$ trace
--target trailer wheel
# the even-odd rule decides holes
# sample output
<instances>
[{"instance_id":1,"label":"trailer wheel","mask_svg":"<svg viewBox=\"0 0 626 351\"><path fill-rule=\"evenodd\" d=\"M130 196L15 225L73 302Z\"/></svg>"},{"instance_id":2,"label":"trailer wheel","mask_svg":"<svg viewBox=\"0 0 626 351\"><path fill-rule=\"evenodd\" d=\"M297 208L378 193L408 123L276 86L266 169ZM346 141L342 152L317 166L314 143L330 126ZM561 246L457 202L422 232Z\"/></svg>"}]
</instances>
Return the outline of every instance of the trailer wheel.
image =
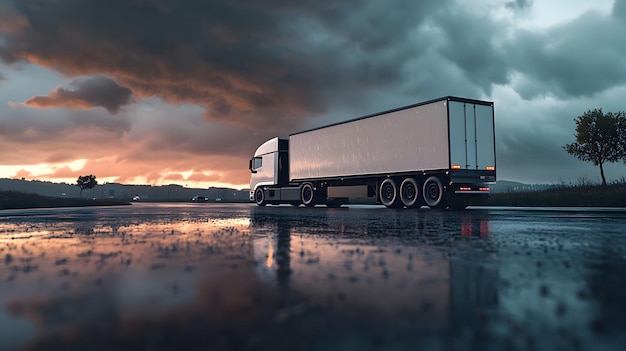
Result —
<instances>
[{"instance_id":1,"label":"trailer wheel","mask_svg":"<svg viewBox=\"0 0 626 351\"><path fill-rule=\"evenodd\" d=\"M395 181L390 178L386 178L381 184L379 190L380 200L382 204L389 208L398 207L402 205L402 201L399 201L398 193L398 189Z\"/></svg>"},{"instance_id":2,"label":"trailer wheel","mask_svg":"<svg viewBox=\"0 0 626 351\"><path fill-rule=\"evenodd\" d=\"M442 208L444 204L443 203L443 199L444 191L442 183L440 179L435 176L431 176L424 182L422 194L425 204L432 208Z\"/></svg>"},{"instance_id":3,"label":"trailer wheel","mask_svg":"<svg viewBox=\"0 0 626 351\"><path fill-rule=\"evenodd\" d=\"M418 185L415 179L411 178L407 178L401 183L400 190L400 198L404 206L409 207L413 207L417 205L420 199L419 194L420 196L418 189Z\"/></svg>"},{"instance_id":4,"label":"trailer wheel","mask_svg":"<svg viewBox=\"0 0 626 351\"><path fill-rule=\"evenodd\" d=\"M264 206L266 205L264 193L262 189L263 188L258 188L255 190L254 197L255 203L259 206Z\"/></svg>"},{"instance_id":5,"label":"trailer wheel","mask_svg":"<svg viewBox=\"0 0 626 351\"><path fill-rule=\"evenodd\" d=\"M301 188L301 200L304 205L308 207L312 207L315 206L316 202L315 195L315 189L314 189L312 184L310 183L305 183Z\"/></svg>"}]
</instances>

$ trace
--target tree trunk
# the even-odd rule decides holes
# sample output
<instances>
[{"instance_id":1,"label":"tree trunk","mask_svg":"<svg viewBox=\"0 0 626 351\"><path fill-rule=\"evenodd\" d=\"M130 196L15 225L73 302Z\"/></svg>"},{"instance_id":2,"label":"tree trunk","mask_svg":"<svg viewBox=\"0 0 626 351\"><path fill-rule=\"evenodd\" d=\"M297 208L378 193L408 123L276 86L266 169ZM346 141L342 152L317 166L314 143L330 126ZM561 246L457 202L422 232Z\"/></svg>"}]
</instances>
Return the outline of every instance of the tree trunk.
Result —
<instances>
[{"instance_id":1,"label":"tree trunk","mask_svg":"<svg viewBox=\"0 0 626 351\"><path fill-rule=\"evenodd\" d=\"M601 174L602 182L602 186L607 186L607 182L606 181L604 172L603 167L603 163L600 163L599 165Z\"/></svg>"}]
</instances>

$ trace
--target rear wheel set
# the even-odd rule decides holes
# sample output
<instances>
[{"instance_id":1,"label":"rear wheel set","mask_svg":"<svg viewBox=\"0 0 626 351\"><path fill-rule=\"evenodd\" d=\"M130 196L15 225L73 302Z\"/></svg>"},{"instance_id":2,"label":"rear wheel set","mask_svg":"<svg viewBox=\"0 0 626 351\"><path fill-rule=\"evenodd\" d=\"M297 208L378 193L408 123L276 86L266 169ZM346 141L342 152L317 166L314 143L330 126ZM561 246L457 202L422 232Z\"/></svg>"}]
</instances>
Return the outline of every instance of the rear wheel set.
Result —
<instances>
[{"instance_id":1,"label":"rear wheel set","mask_svg":"<svg viewBox=\"0 0 626 351\"><path fill-rule=\"evenodd\" d=\"M398 187L398 182L392 178L386 178L380 183L379 190L379 198L381 203L388 208L395 208L404 207L411 208L420 207L424 204L432 208L445 208L444 194L445 192L442 181L436 176L430 176L424 182L421 187L418 181L413 178L405 178Z\"/></svg>"}]
</instances>

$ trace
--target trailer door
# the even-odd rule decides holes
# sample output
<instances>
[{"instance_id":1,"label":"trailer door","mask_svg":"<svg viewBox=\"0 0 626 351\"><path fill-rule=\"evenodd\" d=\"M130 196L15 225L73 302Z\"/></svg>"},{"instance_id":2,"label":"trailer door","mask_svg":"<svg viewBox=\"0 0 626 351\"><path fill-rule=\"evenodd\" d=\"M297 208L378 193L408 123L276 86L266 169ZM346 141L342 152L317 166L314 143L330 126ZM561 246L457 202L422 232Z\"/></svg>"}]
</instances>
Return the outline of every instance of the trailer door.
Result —
<instances>
[{"instance_id":1,"label":"trailer door","mask_svg":"<svg viewBox=\"0 0 626 351\"><path fill-rule=\"evenodd\" d=\"M495 146L493 108L493 106L477 104L475 105L476 141L476 165L477 169L486 170L495 170Z\"/></svg>"},{"instance_id":2,"label":"trailer door","mask_svg":"<svg viewBox=\"0 0 626 351\"><path fill-rule=\"evenodd\" d=\"M491 170L495 165L494 130L493 125L493 107L491 104L487 105L467 102L453 101L449 101L449 123L450 145L450 166L452 169L475 170Z\"/></svg>"}]
</instances>

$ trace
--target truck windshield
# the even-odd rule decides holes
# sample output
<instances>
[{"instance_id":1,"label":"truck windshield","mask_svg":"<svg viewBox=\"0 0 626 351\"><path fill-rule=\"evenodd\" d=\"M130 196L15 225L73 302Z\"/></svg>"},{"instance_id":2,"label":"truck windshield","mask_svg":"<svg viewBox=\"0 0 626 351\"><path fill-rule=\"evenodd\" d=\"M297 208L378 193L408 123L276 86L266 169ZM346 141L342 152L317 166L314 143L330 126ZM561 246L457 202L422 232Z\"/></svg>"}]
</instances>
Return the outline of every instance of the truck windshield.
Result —
<instances>
[{"instance_id":1,"label":"truck windshield","mask_svg":"<svg viewBox=\"0 0 626 351\"><path fill-rule=\"evenodd\" d=\"M254 157L253 160L253 169L255 170L262 167L262 157Z\"/></svg>"}]
</instances>

